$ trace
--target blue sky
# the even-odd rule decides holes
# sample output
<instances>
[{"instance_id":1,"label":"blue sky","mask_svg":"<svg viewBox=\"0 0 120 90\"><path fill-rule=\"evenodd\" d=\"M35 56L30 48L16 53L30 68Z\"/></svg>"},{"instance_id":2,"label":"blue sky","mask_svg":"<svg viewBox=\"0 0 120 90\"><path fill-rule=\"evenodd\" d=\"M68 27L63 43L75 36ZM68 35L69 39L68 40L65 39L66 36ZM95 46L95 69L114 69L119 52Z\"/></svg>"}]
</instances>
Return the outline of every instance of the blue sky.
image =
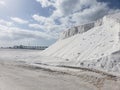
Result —
<instances>
[{"instance_id":1,"label":"blue sky","mask_svg":"<svg viewBox=\"0 0 120 90\"><path fill-rule=\"evenodd\" d=\"M99 0L97 1L107 3L110 8L119 9L120 9L120 0Z\"/></svg>"},{"instance_id":2,"label":"blue sky","mask_svg":"<svg viewBox=\"0 0 120 90\"><path fill-rule=\"evenodd\" d=\"M98 19L109 13L113 13L118 12L120 11L120 1L118 0L92 0L92 3L91 0L0 0L0 46L10 46L22 44L25 45L50 45L54 43L58 38L60 33L65 30L71 27L82 24L97 20Z\"/></svg>"}]
</instances>

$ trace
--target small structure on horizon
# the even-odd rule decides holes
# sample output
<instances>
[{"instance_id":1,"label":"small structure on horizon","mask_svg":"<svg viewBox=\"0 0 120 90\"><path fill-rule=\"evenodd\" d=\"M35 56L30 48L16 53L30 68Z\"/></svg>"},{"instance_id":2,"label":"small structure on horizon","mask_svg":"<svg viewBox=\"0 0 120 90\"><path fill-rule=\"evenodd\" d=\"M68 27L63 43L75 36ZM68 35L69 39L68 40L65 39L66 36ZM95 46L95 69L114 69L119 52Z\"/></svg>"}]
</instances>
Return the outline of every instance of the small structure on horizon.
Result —
<instances>
[{"instance_id":1,"label":"small structure on horizon","mask_svg":"<svg viewBox=\"0 0 120 90\"><path fill-rule=\"evenodd\" d=\"M21 45L17 46L18 45L14 46L13 45L13 49L27 49L40 50L44 50L49 47L47 46L27 46Z\"/></svg>"}]
</instances>

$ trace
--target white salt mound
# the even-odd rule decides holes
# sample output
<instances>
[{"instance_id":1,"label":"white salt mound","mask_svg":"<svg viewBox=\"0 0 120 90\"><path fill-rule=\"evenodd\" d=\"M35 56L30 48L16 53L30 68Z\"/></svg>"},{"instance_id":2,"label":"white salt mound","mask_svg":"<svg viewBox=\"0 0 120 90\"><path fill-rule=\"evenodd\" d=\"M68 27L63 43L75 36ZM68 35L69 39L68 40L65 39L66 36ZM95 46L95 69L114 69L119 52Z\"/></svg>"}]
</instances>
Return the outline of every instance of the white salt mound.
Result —
<instances>
[{"instance_id":1,"label":"white salt mound","mask_svg":"<svg viewBox=\"0 0 120 90\"><path fill-rule=\"evenodd\" d=\"M50 56L54 57L61 58L61 61L58 61L58 65L62 65L79 67L93 68L101 70L103 70L111 72L115 72L120 73L120 13L115 13L117 14L108 15L97 21L92 23L90 23L83 25L78 26L68 30L62 33L59 40L54 44L44 51L43 52L42 54L46 56Z\"/></svg>"}]
</instances>

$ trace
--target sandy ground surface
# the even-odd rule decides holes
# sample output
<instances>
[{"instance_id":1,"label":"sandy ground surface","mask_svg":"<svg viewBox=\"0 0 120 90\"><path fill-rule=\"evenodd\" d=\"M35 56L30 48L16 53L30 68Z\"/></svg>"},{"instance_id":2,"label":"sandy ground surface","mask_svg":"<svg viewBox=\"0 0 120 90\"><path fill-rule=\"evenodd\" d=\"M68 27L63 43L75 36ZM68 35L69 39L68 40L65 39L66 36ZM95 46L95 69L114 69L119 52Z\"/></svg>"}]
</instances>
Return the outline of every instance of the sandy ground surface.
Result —
<instances>
[{"instance_id":1,"label":"sandy ground surface","mask_svg":"<svg viewBox=\"0 0 120 90\"><path fill-rule=\"evenodd\" d=\"M66 74L54 72L45 71L43 70L38 70L38 69L36 70L31 68L27 68L16 66L14 62L14 65L13 63L9 63L9 64L4 62L0 62L0 90L97 90L95 89L97 88L92 85L86 83L80 80L78 77ZM18 66L18 63L17 64Z\"/></svg>"},{"instance_id":2,"label":"sandy ground surface","mask_svg":"<svg viewBox=\"0 0 120 90\"><path fill-rule=\"evenodd\" d=\"M58 72L41 69L37 69L33 67L21 66L23 65L21 63L11 62L6 62L0 61L0 90L120 90L120 84L119 79L115 78L111 78L106 76L101 75L91 72L79 70L79 72L69 72L68 70L68 73Z\"/></svg>"},{"instance_id":3,"label":"sandy ground surface","mask_svg":"<svg viewBox=\"0 0 120 90\"><path fill-rule=\"evenodd\" d=\"M40 56L36 54L40 51L25 51L17 50L19 51L11 50L13 51L7 50L1 50L0 53L0 90L120 90L120 79L117 77L113 77L105 75L98 73L88 71L84 70L79 70L67 68L53 68L47 66L47 68L51 68L49 69L39 68L35 66L31 66L27 64L26 65L23 61L25 58L25 61L30 59L30 58L34 59L36 56ZM18 58L21 56L22 58ZM23 60L21 61L20 61L21 59ZM16 60L17 58L18 60ZM45 65L44 67L46 67ZM40 57L39 58L40 60Z\"/></svg>"}]
</instances>

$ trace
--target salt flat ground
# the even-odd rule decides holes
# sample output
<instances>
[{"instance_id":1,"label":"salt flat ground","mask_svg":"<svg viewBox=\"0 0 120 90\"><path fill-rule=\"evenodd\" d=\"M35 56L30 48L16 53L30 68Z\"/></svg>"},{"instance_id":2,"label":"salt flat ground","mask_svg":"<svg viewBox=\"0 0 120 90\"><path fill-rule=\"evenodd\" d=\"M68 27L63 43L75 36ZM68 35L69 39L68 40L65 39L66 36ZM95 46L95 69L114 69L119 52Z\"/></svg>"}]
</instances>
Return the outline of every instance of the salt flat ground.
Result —
<instances>
[{"instance_id":1,"label":"salt flat ground","mask_svg":"<svg viewBox=\"0 0 120 90\"><path fill-rule=\"evenodd\" d=\"M0 60L12 60L13 61L14 60L14 61L25 61L26 60L26 61L30 61L34 59L37 59L38 56L40 56L40 53L41 51L40 50L27 50L27 49L0 49ZM36 57L36 58L35 57Z\"/></svg>"},{"instance_id":2,"label":"salt flat ground","mask_svg":"<svg viewBox=\"0 0 120 90\"><path fill-rule=\"evenodd\" d=\"M38 68L32 67L31 65L31 67L22 62L19 61L22 60L29 60L30 56L33 60L34 58L32 57L36 57L39 55L39 51L27 50L0 50L0 90L120 90L120 81L118 77L111 77L93 72L81 70L76 70L64 69L59 71L55 71ZM39 59L41 59L40 56ZM21 59L20 57L21 55Z\"/></svg>"},{"instance_id":3,"label":"salt flat ground","mask_svg":"<svg viewBox=\"0 0 120 90\"><path fill-rule=\"evenodd\" d=\"M80 81L79 78L74 76L68 75L57 73L47 72L49 71L27 69L19 67L17 67L11 64L14 64L12 63L8 65L9 64L4 64L0 63L0 90L96 90L95 87L94 87L90 85Z\"/></svg>"}]
</instances>

